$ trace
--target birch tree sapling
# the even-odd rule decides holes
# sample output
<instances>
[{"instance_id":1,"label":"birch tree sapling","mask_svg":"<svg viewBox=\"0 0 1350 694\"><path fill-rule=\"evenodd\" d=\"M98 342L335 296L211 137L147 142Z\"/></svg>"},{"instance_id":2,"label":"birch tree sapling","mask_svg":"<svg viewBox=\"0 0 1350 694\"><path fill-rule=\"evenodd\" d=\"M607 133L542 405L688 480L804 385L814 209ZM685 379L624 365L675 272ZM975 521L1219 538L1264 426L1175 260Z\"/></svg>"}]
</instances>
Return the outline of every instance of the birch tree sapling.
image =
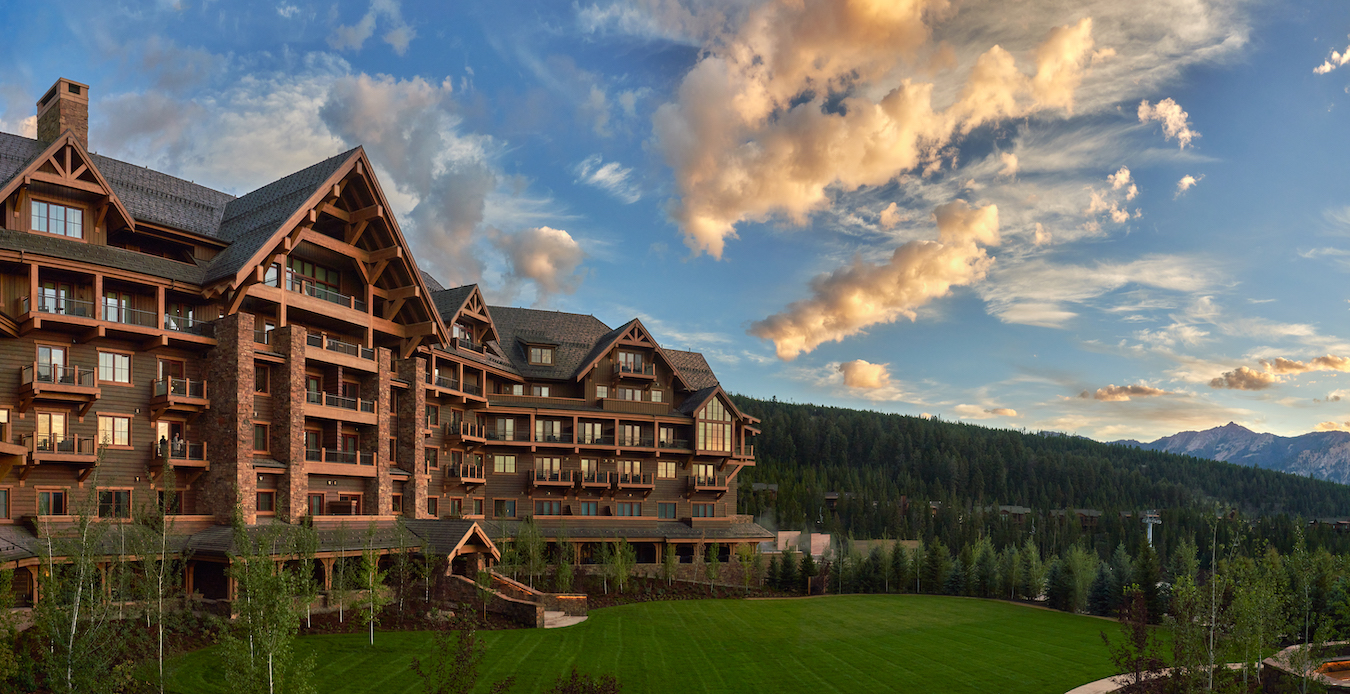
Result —
<instances>
[{"instance_id":1,"label":"birch tree sapling","mask_svg":"<svg viewBox=\"0 0 1350 694\"><path fill-rule=\"evenodd\" d=\"M379 620L379 613L389 601L382 590L387 571L380 569L380 554L376 546L376 526L372 522L367 532L360 563L360 576L363 589L367 591L366 609L360 613L360 618L369 631L369 643L373 647L375 627Z\"/></svg>"}]
</instances>

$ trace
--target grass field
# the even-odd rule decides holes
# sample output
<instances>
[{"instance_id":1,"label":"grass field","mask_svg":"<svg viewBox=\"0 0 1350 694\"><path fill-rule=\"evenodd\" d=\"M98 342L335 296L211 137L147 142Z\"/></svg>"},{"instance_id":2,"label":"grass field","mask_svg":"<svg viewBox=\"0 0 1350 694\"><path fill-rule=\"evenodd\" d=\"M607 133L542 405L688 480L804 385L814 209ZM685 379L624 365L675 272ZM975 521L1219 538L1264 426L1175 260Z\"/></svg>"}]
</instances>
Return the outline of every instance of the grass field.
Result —
<instances>
[{"instance_id":1,"label":"grass field","mask_svg":"<svg viewBox=\"0 0 1350 694\"><path fill-rule=\"evenodd\" d=\"M538 692L575 664L581 672L617 674L626 692L941 692L1059 694L1081 684L1113 674L1099 633L1118 634L1115 624L1103 620L993 601L945 597L909 596L847 596L791 600L711 600L644 603L593 611L586 623L562 629L480 632L488 648L480 684L515 675L517 692ZM365 634L304 637L300 648L317 654L317 690L326 694L377 692L390 694L419 692L419 683L409 669L409 661L430 645L428 633L376 633L376 646L368 647ZM228 693L212 648L184 655L174 663L174 692Z\"/></svg>"}]
</instances>

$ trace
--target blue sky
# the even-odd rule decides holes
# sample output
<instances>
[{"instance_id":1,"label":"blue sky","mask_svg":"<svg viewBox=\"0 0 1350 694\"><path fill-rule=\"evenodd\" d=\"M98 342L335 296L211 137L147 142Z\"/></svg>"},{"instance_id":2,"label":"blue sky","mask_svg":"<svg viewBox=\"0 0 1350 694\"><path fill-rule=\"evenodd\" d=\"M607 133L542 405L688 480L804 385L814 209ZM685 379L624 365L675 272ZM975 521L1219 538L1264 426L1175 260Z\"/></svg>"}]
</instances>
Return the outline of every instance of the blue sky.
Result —
<instances>
[{"instance_id":1,"label":"blue sky","mask_svg":"<svg viewBox=\"0 0 1350 694\"><path fill-rule=\"evenodd\" d=\"M76 2L8 9L22 24L0 50L0 130L32 134L35 99L59 76L91 84L91 149L238 194L355 145L365 145L421 266L447 284L479 282L492 302L591 313L614 325L639 316L665 345L705 352L729 391L1113 439L1148 438L1229 422L1286 435L1350 425L1350 194L1343 171L1350 154L1350 5L1343 2L1007 2L836 0L424 3L184 2Z\"/></svg>"}]
</instances>

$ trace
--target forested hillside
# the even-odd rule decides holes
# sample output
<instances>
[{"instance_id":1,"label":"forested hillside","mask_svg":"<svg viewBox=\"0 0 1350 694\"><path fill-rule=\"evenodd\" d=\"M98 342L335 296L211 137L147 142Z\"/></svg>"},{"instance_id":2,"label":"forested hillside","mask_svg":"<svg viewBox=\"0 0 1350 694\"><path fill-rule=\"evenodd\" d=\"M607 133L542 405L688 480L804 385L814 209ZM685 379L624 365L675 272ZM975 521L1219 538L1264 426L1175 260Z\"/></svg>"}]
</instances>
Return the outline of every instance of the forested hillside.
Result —
<instances>
[{"instance_id":1,"label":"forested hillside","mask_svg":"<svg viewBox=\"0 0 1350 694\"><path fill-rule=\"evenodd\" d=\"M1103 443L1073 436L1025 432L867 411L760 400L736 396L736 406L763 420L757 443L757 466L740 474L740 508L784 529L813 528L861 537L928 538L936 532L951 546L961 546L961 537L999 533L999 514L980 511L999 504L1031 506L1036 517L1048 518L1056 508L1090 508L1102 511L1099 531L1109 534L1101 542L1131 541L1141 530L1137 522L1121 519L1121 512L1164 509L1164 531L1176 538L1190 516L1211 515L1217 508L1284 529L1276 534L1285 538L1300 519L1350 515L1350 486L1222 462ZM778 484L776 493L751 491L752 482ZM826 502L826 492L841 493L834 513ZM930 513L929 501L940 502L940 510Z\"/></svg>"}]
</instances>

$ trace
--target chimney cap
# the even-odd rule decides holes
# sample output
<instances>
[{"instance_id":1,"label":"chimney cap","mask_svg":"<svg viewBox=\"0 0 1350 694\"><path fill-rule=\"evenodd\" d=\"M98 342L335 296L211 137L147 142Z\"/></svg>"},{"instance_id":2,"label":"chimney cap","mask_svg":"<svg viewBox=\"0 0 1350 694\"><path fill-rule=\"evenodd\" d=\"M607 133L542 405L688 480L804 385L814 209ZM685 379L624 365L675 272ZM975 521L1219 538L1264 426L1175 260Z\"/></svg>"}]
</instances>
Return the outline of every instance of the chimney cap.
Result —
<instances>
[{"instance_id":1,"label":"chimney cap","mask_svg":"<svg viewBox=\"0 0 1350 694\"><path fill-rule=\"evenodd\" d=\"M59 100L58 95L63 99L71 99L87 103L88 101L89 86L66 78L59 78L36 103L39 111Z\"/></svg>"}]
</instances>

